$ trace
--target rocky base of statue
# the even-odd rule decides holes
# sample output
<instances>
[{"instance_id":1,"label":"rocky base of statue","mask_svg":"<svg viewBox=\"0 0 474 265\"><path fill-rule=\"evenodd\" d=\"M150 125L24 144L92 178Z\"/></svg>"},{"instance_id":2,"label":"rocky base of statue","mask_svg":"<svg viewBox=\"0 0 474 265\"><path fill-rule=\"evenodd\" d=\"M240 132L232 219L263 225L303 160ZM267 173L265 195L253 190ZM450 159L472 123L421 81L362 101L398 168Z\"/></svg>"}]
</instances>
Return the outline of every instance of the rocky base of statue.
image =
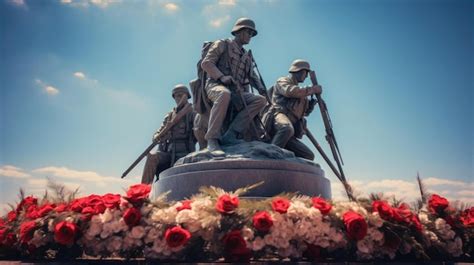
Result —
<instances>
[{"instance_id":1,"label":"rocky base of statue","mask_svg":"<svg viewBox=\"0 0 474 265\"><path fill-rule=\"evenodd\" d=\"M207 149L192 153L178 160L173 167L161 173L158 181L153 184L151 197L156 197L160 194L170 191L168 200L181 200L187 198L199 192L199 188L203 186L214 186L222 188L227 191L231 191L263 181L261 185L245 194L249 197L269 197L288 192L311 196L321 196L327 199L331 199L330 181L324 177L324 172L318 164L307 160L295 157L293 153L289 151L270 144L256 141L252 142L243 142L239 144L222 147L226 157L213 157Z\"/></svg>"}]
</instances>

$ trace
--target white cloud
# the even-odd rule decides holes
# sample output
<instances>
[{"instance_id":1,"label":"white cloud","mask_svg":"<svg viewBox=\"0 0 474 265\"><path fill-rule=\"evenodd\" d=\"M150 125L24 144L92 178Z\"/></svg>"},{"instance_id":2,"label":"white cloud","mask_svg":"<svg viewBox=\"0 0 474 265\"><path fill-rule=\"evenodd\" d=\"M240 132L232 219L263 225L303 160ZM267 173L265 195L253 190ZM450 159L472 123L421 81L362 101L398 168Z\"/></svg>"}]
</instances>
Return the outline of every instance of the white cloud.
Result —
<instances>
[{"instance_id":1,"label":"white cloud","mask_svg":"<svg viewBox=\"0 0 474 265\"><path fill-rule=\"evenodd\" d=\"M420 198L420 191L416 180L411 181L392 179L383 179L375 181L368 181L364 182L360 181L349 181L358 196L366 197L371 193L382 193L387 197L394 197L408 202L412 202ZM433 194L435 193L445 197L449 200L453 202L457 200L467 203L474 204L474 182L465 182L457 180L444 179L440 178L428 178L422 180L426 188L426 192ZM331 183L333 199L340 200L347 200L343 187L339 182L334 181ZM461 191L459 187L465 187Z\"/></svg>"},{"instance_id":2,"label":"white cloud","mask_svg":"<svg viewBox=\"0 0 474 265\"><path fill-rule=\"evenodd\" d=\"M41 173L46 175L51 176L69 179L79 180L87 182L93 182L99 185L104 186L108 183L117 183L123 181L118 177L103 176L93 171L80 171L72 169L65 167L60 167L50 166L48 167L39 168L32 171L35 173Z\"/></svg>"},{"instance_id":3,"label":"white cloud","mask_svg":"<svg viewBox=\"0 0 474 265\"><path fill-rule=\"evenodd\" d=\"M24 0L10 0L9 2L17 6L22 7L27 7L27 6Z\"/></svg>"},{"instance_id":4,"label":"white cloud","mask_svg":"<svg viewBox=\"0 0 474 265\"><path fill-rule=\"evenodd\" d=\"M73 7L77 7L86 8L92 5L93 6L95 6L106 9L105 8L109 7L109 5L120 3L123 1L121 0L61 0L60 2L63 4L68 5Z\"/></svg>"},{"instance_id":5,"label":"white cloud","mask_svg":"<svg viewBox=\"0 0 474 265\"><path fill-rule=\"evenodd\" d=\"M59 93L59 90L56 88L52 86L46 86L45 89L44 89L47 94L55 96L53 95L55 95Z\"/></svg>"},{"instance_id":6,"label":"white cloud","mask_svg":"<svg viewBox=\"0 0 474 265\"><path fill-rule=\"evenodd\" d=\"M82 79L82 80L86 79L86 77L84 73L82 72L75 72L73 75L77 78Z\"/></svg>"},{"instance_id":7,"label":"white cloud","mask_svg":"<svg viewBox=\"0 0 474 265\"><path fill-rule=\"evenodd\" d=\"M31 176L22 169L14 166L9 165L5 165L1 167L0 168L0 175L2 176L16 178L27 178Z\"/></svg>"},{"instance_id":8,"label":"white cloud","mask_svg":"<svg viewBox=\"0 0 474 265\"><path fill-rule=\"evenodd\" d=\"M235 6L237 2L237 0L219 0L218 3L219 5L228 6Z\"/></svg>"},{"instance_id":9,"label":"white cloud","mask_svg":"<svg viewBox=\"0 0 474 265\"><path fill-rule=\"evenodd\" d=\"M461 181L451 180L431 177L429 178L423 179L422 182L427 186L438 186L442 185L459 186L463 186L467 183Z\"/></svg>"},{"instance_id":10,"label":"white cloud","mask_svg":"<svg viewBox=\"0 0 474 265\"><path fill-rule=\"evenodd\" d=\"M39 79L35 79L35 83L42 88L43 92L47 93L49 95L54 96L58 94L59 92L60 91L56 88L52 86L47 84L41 80Z\"/></svg>"},{"instance_id":11,"label":"white cloud","mask_svg":"<svg viewBox=\"0 0 474 265\"><path fill-rule=\"evenodd\" d=\"M167 11L174 12L178 11L180 7L175 3L169 2L167 4L166 2L163 6Z\"/></svg>"},{"instance_id":12,"label":"white cloud","mask_svg":"<svg viewBox=\"0 0 474 265\"><path fill-rule=\"evenodd\" d=\"M211 26L215 28L219 28L223 25L228 21L230 20L230 15L227 15L227 16L214 19L213 19L209 22L210 26Z\"/></svg>"}]
</instances>

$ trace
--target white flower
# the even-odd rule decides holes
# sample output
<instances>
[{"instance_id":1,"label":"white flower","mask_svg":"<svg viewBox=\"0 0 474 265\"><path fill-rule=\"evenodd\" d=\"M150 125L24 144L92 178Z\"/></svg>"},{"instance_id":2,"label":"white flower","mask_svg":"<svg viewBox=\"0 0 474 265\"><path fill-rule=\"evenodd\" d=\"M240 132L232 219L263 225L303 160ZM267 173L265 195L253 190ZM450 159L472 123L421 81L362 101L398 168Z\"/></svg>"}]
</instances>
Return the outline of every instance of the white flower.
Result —
<instances>
[{"instance_id":1,"label":"white flower","mask_svg":"<svg viewBox=\"0 0 474 265\"><path fill-rule=\"evenodd\" d=\"M117 236L112 236L106 245L107 250L110 252L116 252L120 250L122 246L122 238Z\"/></svg>"},{"instance_id":2,"label":"white flower","mask_svg":"<svg viewBox=\"0 0 474 265\"><path fill-rule=\"evenodd\" d=\"M242 237L248 241L248 240L252 240L254 237L254 235L253 230L246 226L242 229Z\"/></svg>"},{"instance_id":3,"label":"white flower","mask_svg":"<svg viewBox=\"0 0 474 265\"><path fill-rule=\"evenodd\" d=\"M438 231L441 238L445 240L449 240L454 238L455 234L455 233L452 229L451 231L451 226L448 224L447 224L445 220L441 218L439 218L435 220L435 226Z\"/></svg>"},{"instance_id":4,"label":"white flower","mask_svg":"<svg viewBox=\"0 0 474 265\"><path fill-rule=\"evenodd\" d=\"M35 231L34 232L33 237L30 241L29 243L35 245L37 247L39 247L45 245L47 243L45 239L46 239L46 237L42 230L37 230Z\"/></svg>"},{"instance_id":5,"label":"white flower","mask_svg":"<svg viewBox=\"0 0 474 265\"><path fill-rule=\"evenodd\" d=\"M91 223L88 230L87 230L86 234L90 236L91 237L93 237L101 233L102 231L102 225L99 223L91 222Z\"/></svg>"},{"instance_id":6,"label":"white flower","mask_svg":"<svg viewBox=\"0 0 474 265\"><path fill-rule=\"evenodd\" d=\"M264 239L260 237L256 237L254 241L252 243L252 247L251 245L252 250L257 251L261 249L265 246L265 241Z\"/></svg>"},{"instance_id":7,"label":"white flower","mask_svg":"<svg viewBox=\"0 0 474 265\"><path fill-rule=\"evenodd\" d=\"M147 233L144 240L146 244L147 243L150 243L154 241L155 239L159 237L159 231L155 228L151 228Z\"/></svg>"},{"instance_id":8,"label":"white flower","mask_svg":"<svg viewBox=\"0 0 474 265\"><path fill-rule=\"evenodd\" d=\"M378 212L373 212L373 213L368 215L368 218L369 224L378 228L382 227L384 222L381 218Z\"/></svg>"},{"instance_id":9,"label":"white flower","mask_svg":"<svg viewBox=\"0 0 474 265\"><path fill-rule=\"evenodd\" d=\"M145 230L143 226L136 226L134 227L133 227L130 233L130 237L136 239L141 239L145 234Z\"/></svg>"},{"instance_id":10,"label":"white flower","mask_svg":"<svg viewBox=\"0 0 474 265\"><path fill-rule=\"evenodd\" d=\"M48 222L48 231L53 232L54 232L54 219L50 219Z\"/></svg>"},{"instance_id":11,"label":"white flower","mask_svg":"<svg viewBox=\"0 0 474 265\"><path fill-rule=\"evenodd\" d=\"M462 241L460 237L456 237L454 240L447 243L447 249L448 253L449 253L455 257L458 257L462 255L463 254L462 245Z\"/></svg>"},{"instance_id":12,"label":"white flower","mask_svg":"<svg viewBox=\"0 0 474 265\"><path fill-rule=\"evenodd\" d=\"M104 213L102 214L100 214L100 218L102 223L106 223L110 222L113 218L113 214L111 213L110 209L106 209Z\"/></svg>"},{"instance_id":13,"label":"white flower","mask_svg":"<svg viewBox=\"0 0 474 265\"><path fill-rule=\"evenodd\" d=\"M421 223L426 225L426 224L430 223L429 217L427 213L423 212L420 212L418 215L419 219Z\"/></svg>"},{"instance_id":14,"label":"white flower","mask_svg":"<svg viewBox=\"0 0 474 265\"><path fill-rule=\"evenodd\" d=\"M368 240L361 240L357 241L357 247L358 251L362 252L363 253L368 254L372 252L371 245Z\"/></svg>"}]
</instances>

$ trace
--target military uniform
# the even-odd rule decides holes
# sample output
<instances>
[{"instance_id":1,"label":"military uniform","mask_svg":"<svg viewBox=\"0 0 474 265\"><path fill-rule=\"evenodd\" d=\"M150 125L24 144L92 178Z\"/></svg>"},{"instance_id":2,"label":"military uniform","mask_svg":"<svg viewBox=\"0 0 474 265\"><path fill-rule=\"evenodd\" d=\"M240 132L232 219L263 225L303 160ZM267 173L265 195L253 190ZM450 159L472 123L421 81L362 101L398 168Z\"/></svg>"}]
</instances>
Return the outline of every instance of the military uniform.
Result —
<instances>
[{"instance_id":1,"label":"military uniform","mask_svg":"<svg viewBox=\"0 0 474 265\"><path fill-rule=\"evenodd\" d=\"M145 164L142 176L142 183L152 183L155 175L158 176L163 171L169 168L180 158L185 156L190 153L195 151L196 138L194 137L193 130L193 124L195 117L195 112L191 111L181 118L179 122L174 126L171 129L165 136L161 137L161 140L158 146L158 151L155 153L149 153ZM161 127L156 132L153 137L154 140L162 129L172 120L173 120L179 110L175 107L172 111L168 113L165 117ZM180 109L184 109L186 105L190 105L190 103L185 103Z\"/></svg>"},{"instance_id":2,"label":"military uniform","mask_svg":"<svg viewBox=\"0 0 474 265\"><path fill-rule=\"evenodd\" d=\"M264 123L267 124L266 128L272 137L272 143L280 147L294 152L296 156L312 160L314 159L314 153L304 144L300 140L305 133L306 125L306 121L304 117L309 115L312 111L314 107L314 102L310 102L307 97L315 93L314 87L302 87L298 86L298 82L288 76L279 78L273 87L272 96L272 106L264 116ZM296 72L300 70L310 70L309 65L305 68L297 68L291 67L289 72ZM293 64L297 65L302 60L296 60Z\"/></svg>"},{"instance_id":3,"label":"military uniform","mask_svg":"<svg viewBox=\"0 0 474 265\"><path fill-rule=\"evenodd\" d=\"M201 66L208 76L205 89L208 97L213 104L209 116L208 130L205 136L206 140L213 139L218 139L221 137L224 121L226 117L229 103L238 102L232 99L237 93L230 92L236 89L236 84L224 85L219 79L224 76L231 76L239 85L243 89L242 96L247 106L247 110L237 109L239 111L230 124L228 131L232 130L238 134L242 134L253 120L254 117L262 110L266 103L265 97L248 92L249 85L262 91L263 86L260 81L253 68L253 60L250 52L246 51L243 47L239 46L235 40L228 39L226 40L217 40L212 44L202 62ZM243 28L251 28L256 35L254 24L249 27L246 23L254 21L247 19L239 19L233 29L232 34Z\"/></svg>"}]
</instances>

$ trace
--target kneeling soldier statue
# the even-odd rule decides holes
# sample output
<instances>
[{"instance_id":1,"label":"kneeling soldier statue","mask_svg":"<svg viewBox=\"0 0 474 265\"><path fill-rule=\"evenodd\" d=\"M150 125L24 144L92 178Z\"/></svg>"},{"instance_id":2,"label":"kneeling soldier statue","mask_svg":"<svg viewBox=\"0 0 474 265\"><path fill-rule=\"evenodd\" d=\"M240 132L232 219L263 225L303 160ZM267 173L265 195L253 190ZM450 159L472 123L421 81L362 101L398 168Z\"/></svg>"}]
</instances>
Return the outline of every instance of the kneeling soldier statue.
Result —
<instances>
[{"instance_id":1,"label":"kneeling soldier statue","mask_svg":"<svg viewBox=\"0 0 474 265\"><path fill-rule=\"evenodd\" d=\"M187 100L191 97L188 88L184 85L176 85L172 92L172 96L176 103L176 107L166 115L162 125L153 136L153 142L158 141L158 152L154 153L149 152L144 168L142 178L142 183L152 184L155 175L158 176L163 171L171 167L177 159L185 156L190 153L195 151L196 140L193 133L194 112L191 105ZM171 129L167 127L172 126Z\"/></svg>"},{"instance_id":2,"label":"kneeling soldier statue","mask_svg":"<svg viewBox=\"0 0 474 265\"><path fill-rule=\"evenodd\" d=\"M288 76L279 78L273 87L272 96L272 106L264 116L264 121L266 129L272 137L271 143L294 152L297 157L301 157L310 160L314 160L314 154L307 146L300 141L305 132L306 126L306 121L303 117L309 115L314 108L316 100L309 100L308 96L315 94L320 94L322 90L321 86L315 85L301 88L298 84L304 82L310 70L310 66L308 62L303 60L295 60L290 67Z\"/></svg>"}]
</instances>

